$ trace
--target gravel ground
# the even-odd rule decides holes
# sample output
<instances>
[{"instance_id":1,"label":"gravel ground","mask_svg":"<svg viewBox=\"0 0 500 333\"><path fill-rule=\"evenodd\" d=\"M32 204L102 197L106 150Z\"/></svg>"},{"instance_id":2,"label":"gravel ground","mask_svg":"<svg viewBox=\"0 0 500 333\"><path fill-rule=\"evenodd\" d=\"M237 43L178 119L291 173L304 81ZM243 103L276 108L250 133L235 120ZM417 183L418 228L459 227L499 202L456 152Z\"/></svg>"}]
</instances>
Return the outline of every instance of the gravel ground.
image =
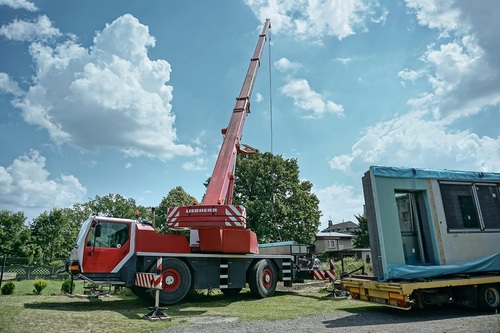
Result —
<instances>
[{"instance_id":1,"label":"gravel ground","mask_svg":"<svg viewBox=\"0 0 500 333\"><path fill-rule=\"evenodd\" d=\"M463 309L450 306L432 309L405 311L387 308L371 307L366 310L346 311L340 310L335 313L280 321L262 321L238 322L236 318L212 317L201 316L192 319L190 325L174 327L155 333L194 333L215 332L219 333L230 332L246 333L267 332L329 332L360 333L368 332L373 333L390 333L395 332L399 333L446 332L500 333L500 314L487 314L472 310Z\"/></svg>"}]
</instances>

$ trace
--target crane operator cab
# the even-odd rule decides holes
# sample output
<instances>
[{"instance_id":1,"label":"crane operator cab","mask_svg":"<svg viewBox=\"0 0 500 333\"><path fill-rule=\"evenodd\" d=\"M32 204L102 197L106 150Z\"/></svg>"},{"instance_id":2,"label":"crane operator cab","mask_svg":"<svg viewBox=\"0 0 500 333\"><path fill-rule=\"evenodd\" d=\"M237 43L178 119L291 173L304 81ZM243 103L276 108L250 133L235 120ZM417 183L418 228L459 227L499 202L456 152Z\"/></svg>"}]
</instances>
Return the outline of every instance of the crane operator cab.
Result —
<instances>
[{"instance_id":1,"label":"crane operator cab","mask_svg":"<svg viewBox=\"0 0 500 333\"><path fill-rule=\"evenodd\" d=\"M129 225L124 223L106 222L95 222L91 229L88 235L87 240L87 246L92 246L95 244L96 247L120 248L128 241L129 237Z\"/></svg>"}]
</instances>

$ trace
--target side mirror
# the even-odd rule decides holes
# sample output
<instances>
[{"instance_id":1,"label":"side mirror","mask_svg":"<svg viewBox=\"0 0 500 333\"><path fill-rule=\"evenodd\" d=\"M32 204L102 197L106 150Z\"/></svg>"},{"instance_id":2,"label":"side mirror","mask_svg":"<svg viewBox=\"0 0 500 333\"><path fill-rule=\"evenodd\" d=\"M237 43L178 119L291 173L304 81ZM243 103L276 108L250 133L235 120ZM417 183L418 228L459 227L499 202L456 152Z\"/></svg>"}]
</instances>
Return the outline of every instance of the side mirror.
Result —
<instances>
[{"instance_id":1,"label":"side mirror","mask_svg":"<svg viewBox=\"0 0 500 333\"><path fill-rule=\"evenodd\" d=\"M102 224L98 223L97 223L95 227L95 234L94 232L95 237L101 237L102 231Z\"/></svg>"}]
</instances>

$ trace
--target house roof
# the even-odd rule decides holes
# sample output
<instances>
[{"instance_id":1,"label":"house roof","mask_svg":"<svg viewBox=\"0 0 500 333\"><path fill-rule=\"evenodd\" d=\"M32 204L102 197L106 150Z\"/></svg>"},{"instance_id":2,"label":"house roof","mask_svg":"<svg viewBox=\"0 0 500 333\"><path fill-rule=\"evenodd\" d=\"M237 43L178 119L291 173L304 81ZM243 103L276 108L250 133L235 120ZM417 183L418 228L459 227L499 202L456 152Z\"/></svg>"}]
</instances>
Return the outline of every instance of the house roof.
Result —
<instances>
[{"instance_id":1,"label":"house roof","mask_svg":"<svg viewBox=\"0 0 500 333\"><path fill-rule=\"evenodd\" d=\"M324 232L333 232L336 230L342 230L355 229L359 228L359 225L351 221L346 221L344 222L330 225L325 229L321 231Z\"/></svg>"},{"instance_id":2,"label":"house roof","mask_svg":"<svg viewBox=\"0 0 500 333\"><path fill-rule=\"evenodd\" d=\"M321 232L316 234L316 237L320 237L339 238L353 238L353 235L349 234L342 233L336 232Z\"/></svg>"}]
</instances>

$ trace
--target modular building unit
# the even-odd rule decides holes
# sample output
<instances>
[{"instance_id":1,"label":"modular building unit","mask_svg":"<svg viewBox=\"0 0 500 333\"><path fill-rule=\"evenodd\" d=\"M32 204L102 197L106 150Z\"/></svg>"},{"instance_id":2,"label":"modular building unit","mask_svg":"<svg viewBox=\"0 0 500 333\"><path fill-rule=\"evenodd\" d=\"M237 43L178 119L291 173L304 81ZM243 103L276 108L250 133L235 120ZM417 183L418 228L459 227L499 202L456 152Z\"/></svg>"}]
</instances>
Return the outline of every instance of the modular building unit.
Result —
<instances>
[{"instance_id":1,"label":"modular building unit","mask_svg":"<svg viewBox=\"0 0 500 333\"><path fill-rule=\"evenodd\" d=\"M397 267L436 266L437 275L447 274L439 271L439 266L459 265L500 253L500 173L421 169L398 167L371 166L362 179L373 260L374 275L380 279L387 280L400 277ZM500 266L489 266L489 268L500 270ZM494 256L493 265L497 265L498 259ZM477 267L472 270L482 269Z\"/></svg>"}]
</instances>

